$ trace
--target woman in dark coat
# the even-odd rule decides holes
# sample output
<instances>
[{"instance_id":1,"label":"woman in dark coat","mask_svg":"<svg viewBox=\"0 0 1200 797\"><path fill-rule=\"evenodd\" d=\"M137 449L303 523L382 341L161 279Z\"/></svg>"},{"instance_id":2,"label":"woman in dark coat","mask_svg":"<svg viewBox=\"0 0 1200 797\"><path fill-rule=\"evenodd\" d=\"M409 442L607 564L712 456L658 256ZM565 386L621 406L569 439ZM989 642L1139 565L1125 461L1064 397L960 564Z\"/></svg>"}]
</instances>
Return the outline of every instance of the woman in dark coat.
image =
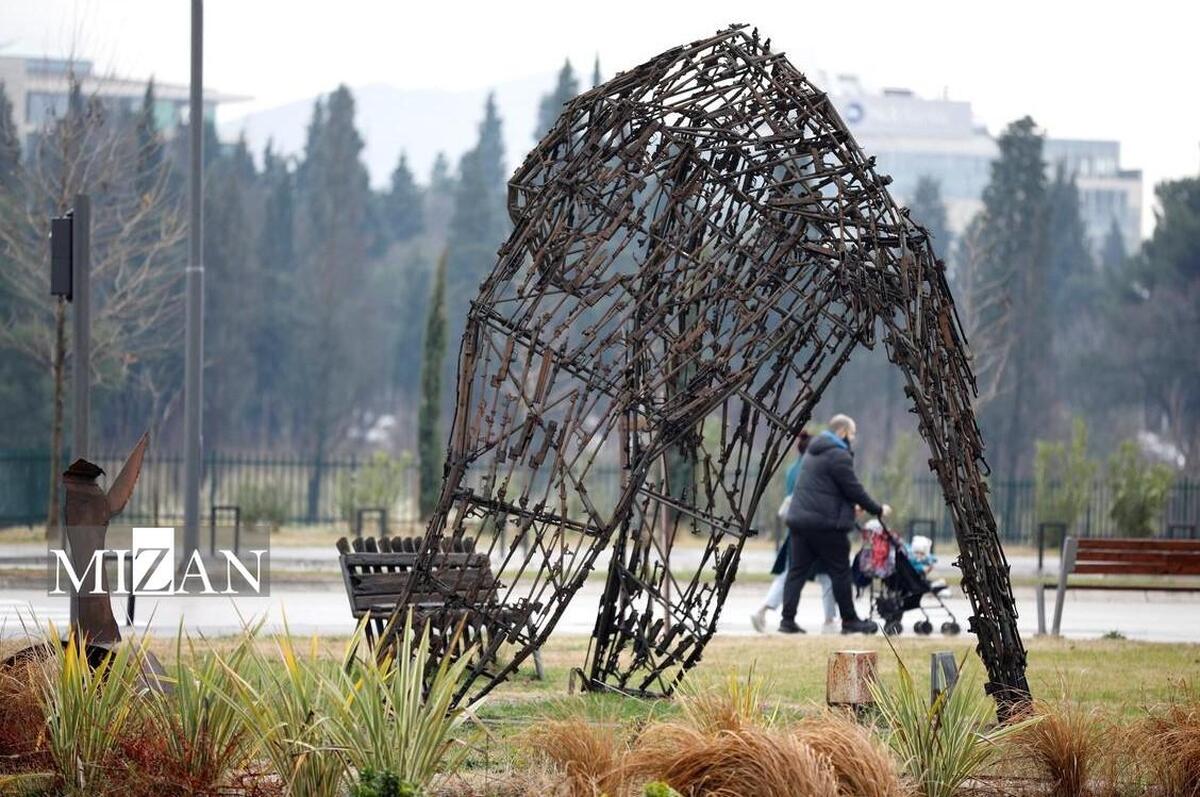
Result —
<instances>
[{"instance_id":1,"label":"woman in dark coat","mask_svg":"<svg viewBox=\"0 0 1200 797\"><path fill-rule=\"evenodd\" d=\"M765 633L767 612L777 610L781 607L788 562L788 534L780 546L771 572L775 577L760 607L751 614L751 624L758 633ZM797 439L798 456L786 472L786 494L778 513L781 520L785 518L795 484L801 468L804 454L812 437L807 431L802 431ZM827 574L818 571L812 577L822 586L825 617L824 631L837 632L837 609L832 593L832 585Z\"/></svg>"}]
</instances>

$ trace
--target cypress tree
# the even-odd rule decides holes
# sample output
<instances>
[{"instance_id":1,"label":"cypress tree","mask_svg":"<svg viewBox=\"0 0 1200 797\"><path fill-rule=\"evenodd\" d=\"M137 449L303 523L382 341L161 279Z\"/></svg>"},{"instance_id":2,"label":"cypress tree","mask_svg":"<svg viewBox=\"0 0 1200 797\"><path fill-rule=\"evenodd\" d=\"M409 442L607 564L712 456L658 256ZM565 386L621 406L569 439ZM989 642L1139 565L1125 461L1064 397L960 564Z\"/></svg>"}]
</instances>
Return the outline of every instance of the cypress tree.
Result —
<instances>
[{"instance_id":1,"label":"cypress tree","mask_svg":"<svg viewBox=\"0 0 1200 797\"><path fill-rule=\"evenodd\" d=\"M135 184L140 195L145 196L153 190L156 181L160 178L164 152L164 146L155 121L155 108L156 102L154 81L152 77L147 85L142 104L136 116L135 137L137 149Z\"/></svg>"},{"instance_id":2,"label":"cypress tree","mask_svg":"<svg viewBox=\"0 0 1200 797\"><path fill-rule=\"evenodd\" d=\"M289 342L295 327L295 316L299 314L297 303L294 217L295 209L294 186L295 176L287 161L274 152L273 145L269 140L263 155L263 170L259 181L262 198L262 221L258 233L257 254L261 292L265 299L256 313L257 325L251 348L256 364L259 429L267 446L282 433L290 398L285 374L295 366L289 362L293 348Z\"/></svg>"},{"instance_id":3,"label":"cypress tree","mask_svg":"<svg viewBox=\"0 0 1200 797\"><path fill-rule=\"evenodd\" d=\"M407 241L421 232L424 226L421 193L408 166L406 155L401 153L398 163L392 173L390 188L383 198L384 213L383 221L388 238L393 241Z\"/></svg>"},{"instance_id":4,"label":"cypress tree","mask_svg":"<svg viewBox=\"0 0 1200 797\"><path fill-rule=\"evenodd\" d=\"M537 127L534 132L534 140L540 140L553 126L563 109L563 105L579 94L579 84L569 59L567 59L558 74L556 85L552 92L542 96L539 107ZM598 75L598 60L596 67Z\"/></svg>"},{"instance_id":5,"label":"cypress tree","mask_svg":"<svg viewBox=\"0 0 1200 797\"><path fill-rule=\"evenodd\" d=\"M214 446L234 444L242 435L241 421L250 413L256 385L250 376L256 364L252 357L255 319L262 302L257 301L257 268L253 233L255 209L252 194L256 174L243 137L234 147L216 157L205 173L204 232L204 257L208 278L206 282L205 343L208 361L205 379L205 434Z\"/></svg>"},{"instance_id":6,"label":"cypress tree","mask_svg":"<svg viewBox=\"0 0 1200 797\"><path fill-rule=\"evenodd\" d=\"M421 365L421 385L417 429L419 465L419 508L422 519L429 517L436 507L442 481L443 447L440 418L441 408L442 378L447 345L446 291L448 256L444 250L437 264L428 310Z\"/></svg>"},{"instance_id":7,"label":"cypress tree","mask_svg":"<svg viewBox=\"0 0 1200 797\"><path fill-rule=\"evenodd\" d=\"M297 363L291 374L295 421L315 461L308 488L308 517L317 518L324 461L334 441L340 438L355 401L374 377L368 346L378 339L368 330L370 289L366 259L371 243L370 208L371 196L367 171L361 159L364 143L355 126L355 102L348 88L340 85L323 103L317 102L309 129L303 161L297 175L297 222L299 265L297 284L304 313L298 317L294 341Z\"/></svg>"},{"instance_id":8,"label":"cypress tree","mask_svg":"<svg viewBox=\"0 0 1200 797\"><path fill-rule=\"evenodd\" d=\"M442 240L446 238L450 219L453 215L455 202L456 182L451 172L449 161L443 152L438 152L431 170L429 186L423 197L423 230L434 240Z\"/></svg>"},{"instance_id":9,"label":"cypress tree","mask_svg":"<svg viewBox=\"0 0 1200 797\"><path fill-rule=\"evenodd\" d=\"M598 53L595 57L594 61L591 85L593 87L600 85L603 81Z\"/></svg>"},{"instance_id":10,"label":"cypress tree","mask_svg":"<svg viewBox=\"0 0 1200 797\"><path fill-rule=\"evenodd\" d=\"M1054 180L1048 186L1046 198L1046 253L1045 257L1047 301L1051 315L1059 328L1071 316L1072 294L1077 294L1082 287L1082 281L1093 275L1094 267L1080 210L1079 195L1074 176L1067 173L1065 163L1056 164Z\"/></svg>"},{"instance_id":11,"label":"cypress tree","mask_svg":"<svg viewBox=\"0 0 1200 797\"><path fill-rule=\"evenodd\" d=\"M501 122L496 110L494 96L488 95L476 146L462 156L454 197L454 205L449 228L449 246L447 284L448 297L447 304L451 337L456 338L462 333L468 303L477 293L481 281L494 265L496 253L509 228L505 207L505 171Z\"/></svg>"},{"instance_id":12,"label":"cypress tree","mask_svg":"<svg viewBox=\"0 0 1200 797\"><path fill-rule=\"evenodd\" d=\"M430 187L433 192L452 193L454 186L454 177L450 173L449 161L444 152L438 151L431 169L430 182Z\"/></svg>"}]
</instances>

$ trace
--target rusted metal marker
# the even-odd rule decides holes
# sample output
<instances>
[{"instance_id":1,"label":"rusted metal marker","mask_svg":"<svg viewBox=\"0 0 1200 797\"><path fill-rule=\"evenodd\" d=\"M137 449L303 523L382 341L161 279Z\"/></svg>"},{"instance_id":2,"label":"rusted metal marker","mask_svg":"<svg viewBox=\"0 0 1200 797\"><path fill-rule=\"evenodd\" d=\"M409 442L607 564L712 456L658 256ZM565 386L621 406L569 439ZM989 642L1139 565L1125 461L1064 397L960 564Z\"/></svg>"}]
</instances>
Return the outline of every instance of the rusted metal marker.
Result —
<instances>
[{"instance_id":1,"label":"rusted metal marker","mask_svg":"<svg viewBox=\"0 0 1200 797\"><path fill-rule=\"evenodd\" d=\"M663 54L575 98L509 182L509 211L515 227L470 309L460 351L456 408L442 490L409 592L455 596L454 576L431 566L447 538L477 537L493 560L498 602L475 607L475 640L484 648L458 697L474 700L506 677L544 641L593 568L607 571L585 672L584 687L644 695L669 695L711 638L762 495L827 385L857 346L875 346L878 328L891 360L899 367L959 536L962 586L974 609L971 625L1002 713L1028 696L1025 661L1008 574L983 480L982 440L971 408L976 384L942 264L933 257L928 234L899 207L825 95L755 33L738 26ZM696 553L685 568L671 564L677 540L690 536ZM618 470L620 488L605 493L596 473ZM494 657L500 645L512 645L511 658Z\"/></svg>"}]
</instances>

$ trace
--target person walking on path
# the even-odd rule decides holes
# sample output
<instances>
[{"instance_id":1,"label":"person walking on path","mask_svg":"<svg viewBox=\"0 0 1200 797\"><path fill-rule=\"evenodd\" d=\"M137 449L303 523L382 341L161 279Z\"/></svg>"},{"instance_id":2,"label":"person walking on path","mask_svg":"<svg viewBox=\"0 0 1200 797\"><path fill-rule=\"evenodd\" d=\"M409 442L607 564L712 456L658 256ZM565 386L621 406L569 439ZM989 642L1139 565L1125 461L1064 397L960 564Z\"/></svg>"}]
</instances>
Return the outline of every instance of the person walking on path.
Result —
<instances>
[{"instance_id":1,"label":"person walking on path","mask_svg":"<svg viewBox=\"0 0 1200 797\"><path fill-rule=\"evenodd\" d=\"M851 594L849 533L854 526L856 504L869 514L884 517L890 513L890 507L875 501L866 491L855 474L851 447L856 436L856 423L848 416L839 413L830 420L829 429L816 436L809 445L793 491L787 518L790 560L786 579L779 631L783 633L803 633L794 620L804 582L815 564L829 575L842 620L842 633L874 633L879 629L875 622L858 618Z\"/></svg>"},{"instance_id":2,"label":"person walking on path","mask_svg":"<svg viewBox=\"0 0 1200 797\"><path fill-rule=\"evenodd\" d=\"M766 633L766 612L780 609L782 603L788 563L788 537L786 536L778 549L776 558L770 573L775 576L762 604L750 617L752 626L757 633ZM780 505L778 513L780 521L786 521L787 512L798 475L801 468L804 454L813 436L806 430L801 430L797 439L798 456L785 473L785 497ZM837 607L832 594L832 583L827 574L823 572L816 572L812 578L821 586L825 621L822 633L834 633L838 630L837 617Z\"/></svg>"}]
</instances>

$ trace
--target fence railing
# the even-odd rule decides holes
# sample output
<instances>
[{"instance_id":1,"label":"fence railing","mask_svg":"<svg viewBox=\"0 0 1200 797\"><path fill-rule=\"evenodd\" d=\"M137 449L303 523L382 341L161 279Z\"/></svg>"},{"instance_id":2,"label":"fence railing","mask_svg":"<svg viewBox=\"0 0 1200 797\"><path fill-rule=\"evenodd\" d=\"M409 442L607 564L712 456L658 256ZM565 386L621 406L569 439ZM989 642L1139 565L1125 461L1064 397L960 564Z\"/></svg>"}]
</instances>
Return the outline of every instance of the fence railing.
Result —
<instances>
[{"instance_id":1,"label":"fence railing","mask_svg":"<svg viewBox=\"0 0 1200 797\"><path fill-rule=\"evenodd\" d=\"M334 458L319 462L306 457L249 455L212 452L202 460L201 510L206 519L211 507L243 505L248 494L267 491L282 508L283 520L289 524L352 521L353 507L342 507L346 481L368 461L355 456ZM0 525L37 524L45 520L49 497L49 456L43 452L0 451ZM122 515L123 523L179 523L184 517L184 474L182 456L151 456L144 460L138 486ZM403 469L404 487L396 507L392 508L392 519L402 522L417 520L417 472L414 466ZM92 456L111 479L120 469L125 454Z\"/></svg>"},{"instance_id":2,"label":"fence railing","mask_svg":"<svg viewBox=\"0 0 1200 797\"><path fill-rule=\"evenodd\" d=\"M344 482L368 462L367 457L336 457L319 463L302 456L272 456L211 452L204 458L201 505L206 517L212 506L238 506L246 492L268 490L284 508L285 522L292 524L309 523L354 522L355 506L343 506ZM8 451L0 451L0 525L37 524L45 519L49 492L49 456L43 451ZM123 516L125 522L178 523L183 519L183 460L177 456L148 457L136 490ZM1035 544L1038 522L1035 486L1033 480L991 481L989 497L1003 541ZM953 537L953 525L939 482L929 475L915 478L903 521L922 520L922 534L931 532L938 541ZM1200 529L1200 481L1179 478L1170 489L1157 532L1164 536L1187 536L1190 529ZM1102 479L1095 482L1074 532L1087 536L1113 536L1123 533L1109 517L1113 499L1111 484ZM619 494L622 475L617 467L598 466L587 475L589 494L595 505L611 505ZM417 522L418 477L415 465L402 469L404 486L396 506L387 508L390 522ZM782 472L772 482L756 510L753 525L765 536L777 530L776 510L783 496ZM124 454L95 457L111 478L120 467ZM752 473L746 483L755 481Z\"/></svg>"}]
</instances>

